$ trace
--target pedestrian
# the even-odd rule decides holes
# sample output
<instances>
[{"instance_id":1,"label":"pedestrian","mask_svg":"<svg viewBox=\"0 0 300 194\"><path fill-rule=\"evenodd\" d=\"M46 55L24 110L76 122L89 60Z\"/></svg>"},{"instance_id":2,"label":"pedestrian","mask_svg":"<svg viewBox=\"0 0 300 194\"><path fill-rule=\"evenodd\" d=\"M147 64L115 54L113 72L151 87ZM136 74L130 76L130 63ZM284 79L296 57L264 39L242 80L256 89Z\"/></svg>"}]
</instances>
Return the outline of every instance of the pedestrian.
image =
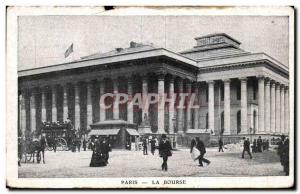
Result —
<instances>
[{"instance_id":1,"label":"pedestrian","mask_svg":"<svg viewBox=\"0 0 300 194\"><path fill-rule=\"evenodd\" d=\"M47 146L47 141L45 135L43 135L45 134L41 135L40 144L40 151L39 149L38 153L39 157L41 152L42 153L43 163L45 164L44 154L46 146ZM38 161L36 162L40 163L40 161Z\"/></svg>"},{"instance_id":2,"label":"pedestrian","mask_svg":"<svg viewBox=\"0 0 300 194\"><path fill-rule=\"evenodd\" d=\"M152 155L154 155L156 147L155 143L156 145L156 142L154 138L152 138L150 142L151 146L151 151Z\"/></svg>"},{"instance_id":3,"label":"pedestrian","mask_svg":"<svg viewBox=\"0 0 300 194\"><path fill-rule=\"evenodd\" d=\"M24 145L25 141L24 139L26 139L22 136L23 137L18 137L18 166L21 166L21 162L24 149Z\"/></svg>"},{"instance_id":4,"label":"pedestrian","mask_svg":"<svg viewBox=\"0 0 300 194\"><path fill-rule=\"evenodd\" d=\"M104 154L103 142L102 142L101 138L98 138L96 142L92 146L93 154L92 152L92 157L90 163L90 167L97 167L106 166L107 164L106 162L106 158Z\"/></svg>"},{"instance_id":5,"label":"pedestrian","mask_svg":"<svg viewBox=\"0 0 300 194\"><path fill-rule=\"evenodd\" d=\"M278 150L277 152L280 158L280 162L283 167L283 169L287 176L289 173L289 140L284 138L286 137L283 135L282 134L281 139L278 144Z\"/></svg>"},{"instance_id":6,"label":"pedestrian","mask_svg":"<svg viewBox=\"0 0 300 194\"><path fill-rule=\"evenodd\" d=\"M262 140L260 135L257 141L257 152L262 152Z\"/></svg>"},{"instance_id":7,"label":"pedestrian","mask_svg":"<svg viewBox=\"0 0 300 194\"><path fill-rule=\"evenodd\" d=\"M218 145L219 143L219 153L220 151L224 152L223 147L223 141L221 137L219 139Z\"/></svg>"},{"instance_id":8,"label":"pedestrian","mask_svg":"<svg viewBox=\"0 0 300 194\"><path fill-rule=\"evenodd\" d=\"M172 148L171 144L169 140L167 140L167 138L165 134L162 134L160 143L159 144L159 154L161 158L162 156L163 161L162 166L162 170L163 170L167 171L168 169L168 165L167 163L168 157L172 156L172 151L171 153Z\"/></svg>"},{"instance_id":9,"label":"pedestrian","mask_svg":"<svg viewBox=\"0 0 300 194\"><path fill-rule=\"evenodd\" d=\"M57 138L55 136L53 139L53 144L52 144L54 152L56 152L57 148Z\"/></svg>"},{"instance_id":10,"label":"pedestrian","mask_svg":"<svg viewBox=\"0 0 300 194\"><path fill-rule=\"evenodd\" d=\"M206 152L206 150L205 145L203 141L201 141L199 137L196 137L196 145L195 145L198 150L199 150L200 154L195 160L199 160L199 167L203 167L203 162L207 163L208 166L211 162L208 159L204 158L204 156Z\"/></svg>"},{"instance_id":11,"label":"pedestrian","mask_svg":"<svg viewBox=\"0 0 300 194\"><path fill-rule=\"evenodd\" d=\"M266 140L266 148L267 152L269 149L270 143L269 145L269 140Z\"/></svg>"},{"instance_id":12,"label":"pedestrian","mask_svg":"<svg viewBox=\"0 0 300 194\"><path fill-rule=\"evenodd\" d=\"M83 144L83 150L86 151L86 147L87 143L86 138L83 138L83 142L82 140Z\"/></svg>"},{"instance_id":13,"label":"pedestrian","mask_svg":"<svg viewBox=\"0 0 300 194\"><path fill-rule=\"evenodd\" d=\"M148 155L147 152L147 141L144 137L143 141L142 146L143 144L143 153L144 155Z\"/></svg>"},{"instance_id":14,"label":"pedestrian","mask_svg":"<svg viewBox=\"0 0 300 194\"><path fill-rule=\"evenodd\" d=\"M287 137L285 141L284 140L283 149L283 153L282 151L283 157L283 165L284 171L286 174L287 177L289 174L289 140Z\"/></svg>"},{"instance_id":15,"label":"pedestrian","mask_svg":"<svg viewBox=\"0 0 300 194\"><path fill-rule=\"evenodd\" d=\"M245 137L243 137L244 143L243 151L242 154L242 158L244 158L244 154L246 151L249 155L251 160L252 158L252 156L250 152L250 143L249 138L245 139Z\"/></svg>"},{"instance_id":16,"label":"pedestrian","mask_svg":"<svg viewBox=\"0 0 300 194\"><path fill-rule=\"evenodd\" d=\"M257 143L255 138L253 141L252 149L252 153L256 153L257 151Z\"/></svg>"},{"instance_id":17,"label":"pedestrian","mask_svg":"<svg viewBox=\"0 0 300 194\"><path fill-rule=\"evenodd\" d=\"M111 150L109 142L106 138L103 138L102 144L101 146L102 152L104 155L106 164L108 164L109 154L109 153Z\"/></svg>"},{"instance_id":18,"label":"pedestrian","mask_svg":"<svg viewBox=\"0 0 300 194\"><path fill-rule=\"evenodd\" d=\"M78 151L79 152L80 152L81 146L81 140L79 136L76 138L76 144Z\"/></svg>"}]
</instances>

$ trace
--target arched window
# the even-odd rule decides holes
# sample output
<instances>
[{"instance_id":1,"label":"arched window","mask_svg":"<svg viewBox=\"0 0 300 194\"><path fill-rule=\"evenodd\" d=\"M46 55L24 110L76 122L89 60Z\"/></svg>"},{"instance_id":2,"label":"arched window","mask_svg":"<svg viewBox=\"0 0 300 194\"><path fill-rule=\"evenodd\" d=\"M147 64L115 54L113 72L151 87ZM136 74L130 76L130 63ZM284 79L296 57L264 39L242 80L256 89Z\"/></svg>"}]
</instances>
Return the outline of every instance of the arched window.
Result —
<instances>
[{"instance_id":1,"label":"arched window","mask_svg":"<svg viewBox=\"0 0 300 194\"><path fill-rule=\"evenodd\" d=\"M224 132L224 110L221 114L221 128L220 133L223 134Z\"/></svg>"},{"instance_id":2,"label":"arched window","mask_svg":"<svg viewBox=\"0 0 300 194\"><path fill-rule=\"evenodd\" d=\"M241 131L241 112L240 109L237 113L237 118L236 116L237 120L237 133L239 134Z\"/></svg>"},{"instance_id":3,"label":"arched window","mask_svg":"<svg viewBox=\"0 0 300 194\"><path fill-rule=\"evenodd\" d=\"M208 129L208 122L209 118L208 117L208 112L206 115L206 127L204 128Z\"/></svg>"}]
</instances>

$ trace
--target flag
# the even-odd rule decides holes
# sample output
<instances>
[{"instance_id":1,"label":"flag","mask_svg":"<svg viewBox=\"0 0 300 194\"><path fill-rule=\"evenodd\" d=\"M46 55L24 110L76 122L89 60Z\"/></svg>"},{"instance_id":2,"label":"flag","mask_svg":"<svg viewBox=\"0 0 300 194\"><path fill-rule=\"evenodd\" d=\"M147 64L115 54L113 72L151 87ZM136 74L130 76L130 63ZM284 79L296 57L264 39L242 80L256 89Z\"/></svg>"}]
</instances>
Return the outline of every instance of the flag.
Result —
<instances>
[{"instance_id":1,"label":"flag","mask_svg":"<svg viewBox=\"0 0 300 194\"><path fill-rule=\"evenodd\" d=\"M73 42L65 52L64 55L66 59L73 51Z\"/></svg>"}]
</instances>

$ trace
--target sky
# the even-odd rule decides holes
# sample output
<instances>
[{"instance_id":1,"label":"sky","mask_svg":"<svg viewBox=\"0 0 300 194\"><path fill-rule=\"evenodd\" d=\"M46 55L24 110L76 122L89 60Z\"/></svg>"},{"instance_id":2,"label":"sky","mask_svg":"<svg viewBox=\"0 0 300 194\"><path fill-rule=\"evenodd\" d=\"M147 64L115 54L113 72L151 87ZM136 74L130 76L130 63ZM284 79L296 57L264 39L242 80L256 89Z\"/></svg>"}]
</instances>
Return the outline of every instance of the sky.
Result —
<instances>
[{"instance_id":1,"label":"sky","mask_svg":"<svg viewBox=\"0 0 300 194\"><path fill-rule=\"evenodd\" d=\"M289 28L288 23L288 17L282 16L20 16L18 22L18 70L28 69L58 64L78 59L83 56L89 55L98 52L107 52L119 47L125 48L129 46L130 41L152 43L158 47L163 47L174 52L178 52L189 49L196 45L194 38L214 33L226 33L241 42L241 48L252 53L264 52L287 66L288 66L288 32ZM73 42L74 52L68 57L64 59L64 53Z\"/></svg>"}]
</instances>

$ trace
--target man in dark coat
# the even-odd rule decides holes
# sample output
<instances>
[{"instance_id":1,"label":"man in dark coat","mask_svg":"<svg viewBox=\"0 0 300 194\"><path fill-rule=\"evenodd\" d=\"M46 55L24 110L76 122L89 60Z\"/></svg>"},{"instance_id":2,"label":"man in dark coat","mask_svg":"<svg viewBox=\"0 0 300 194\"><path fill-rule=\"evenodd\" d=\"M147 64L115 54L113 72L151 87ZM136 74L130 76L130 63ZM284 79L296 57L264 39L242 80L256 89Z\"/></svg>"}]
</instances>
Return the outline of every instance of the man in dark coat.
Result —
<instances>
[{"instance_id":1,"label":"man in dark coat","mask_svg":"<svg viewBox=\"0 0 300 194\"><path fill-rule=\"evenodd\" d=\"M262 152L262 140L260 135L257 141L257 152Z\"/></svg>"},{"instance_id":2,"label":"man in dark coat","mask_svg":"<svg viewBox=\"0 0 300 194\"><path fill-rule=\"evenodd\" d=\"M244 140L244 146L242 154L242 158L244 158L244 154L246 151L249 155L251 160L252 158L252 156L250 150L250 142L248 137L247 139L243 138Z\"/></svg>"},{"instance_id":3,"label":"man in dark coat","mask_svg":"<svg viewBox=\"0 0 300 194\"><path fill-rule=\"evenodd\" d=\"M224 152L223 147L223 141L221 137L219 139L218 145L219 143L219 153L220 151Z\"/></svg>"},{"instance_id":4,"label":"man in dark coat","mask_svg":"<svg viewBox=\"0 0 300 194\"><path fill-rule=\"evenodd\" d=\"M86 151L87 143L87 142L86 138L83 138L83 150Z\"/></svg>"},{"instance_id":5,"label":"man in dark coat","mask_svg":"<svg viewBox=\"0 0 300 194\"><path fill-rule=\"evenodd\" d=\"M145 139L143 139L143 145L142 143L143 147L143 153L144 155L148 155L147 152L147 140Z\"/></svg>"},{"instance_id":6,"label":"man in dark coat","mask_svg":"<svg viewBox=\"0 0 300 194\"><path fill-rule=\"evenodd\" d=\"M41 152L42 152L43 163L45 164L44 154L46 146L47 146L47 141L45 135L41 135L40 144L40 150L38 152L39 157ZM40 163L40 161L37 162Z\"/></svg>"},{"instance_id":7,"label":"man in dark coat","mask_svg":"<svg viewBox=\"0 0 300 194\"><path fill-rule=\"evenodd\" d=\"M162 157L163 158L162 169L163 170L167 171L168 170L168 166L167 163L168 157L172 156L172 151L171 153L172 148L171 144L169 140L167 140L167 138L165 134L162 134L161 138L162 138L159 144L159 153L160 157Z\"/></svg>"},{"instance_id":8,"label":"man in dark coat","mask_svg":"<svg viewBox=\"0 0 300 194\"><path fill-rule=\"evenodd\" d=\"M278 144L278 154L280 158L280 162L283 167L283 169L287 176L288 174L289 176L289 139L285 139L285 136L283 135L281 136L281 140Z\"/></svg>"},{"instance_id":9,"label":"man in dark coat","mask_svg":"<svg viewBox=\"0 0 300 194\"><path fill-rule=\"evenodd\" d=\"M289 140L287 137L285 141L284 140L283 150L282 155L283 153L283 165L284 171L286 174L287 177L289 174Z\"/></svg>"},{"instance_id":10,"label":"man in dark coat","mask_svg":"<svg viewBox=\"0 0 300 194\"><path fill-rule=\"evenodd\" d=\"M196 137L196 147L199 151L200 152L200 156L195 159L196 161L198 158L199 162L199 166L202 167L203 167L203 162L207 163L208 166L210 163L210 161L209 160L204 158L204 156L206 152L205 143L204 145L203 141L201 141L199 137Z\"/></svg>"},{"instance_id":11,"label":"man in dark coat","mask_svg":"<svg viewBox=\"0 0 300 194\"><path fill-rule=\"evenodd\" d=\"M151 147L151 151L152 155L154 155L156 147L155 149L155 146L156 142L154 138L152 138L150 142Z\"/></svg>"},{"instance_id":12,"label":"man in dark coat","mask_svg":"<svg viewBox=\"0 0 300 194\"><path fill-rule=\"evenodd\" d=\"M193 149L196 145L196 140L194 138L191 140L190 153L194 152L193 151Z\"/></svg>"}]
</instances>

